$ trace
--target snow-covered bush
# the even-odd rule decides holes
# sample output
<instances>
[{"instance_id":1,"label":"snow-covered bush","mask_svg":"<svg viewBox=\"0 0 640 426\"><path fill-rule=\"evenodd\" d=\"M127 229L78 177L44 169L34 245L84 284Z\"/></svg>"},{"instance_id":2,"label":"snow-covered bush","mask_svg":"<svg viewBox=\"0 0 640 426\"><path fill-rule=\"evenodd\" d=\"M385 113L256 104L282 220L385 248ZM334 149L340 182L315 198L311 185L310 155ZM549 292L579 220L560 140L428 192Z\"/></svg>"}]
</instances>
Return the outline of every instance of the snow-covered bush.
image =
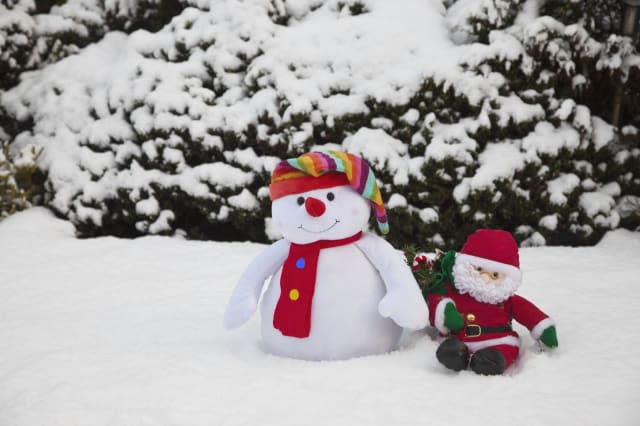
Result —
<instances>
[{"instance_id":1,"label":"snow-covered bush","mask_svg":"<svg viewBox=\"0 0 640 426\"><path fill-rule=\"evenodd\" d=\"M621 223L625 228L640 231L640 196L632 195L627 195L620 198L617 205L617 209L621 217Z\"/></svg>"},{"instance_id":2,"label":"snow-covered bush","mask_svg":"<svg viewBox=\"0 0 640 426\"><path fill-rule=\"evenodd\" d=\"M43 149L32 146L24 147L16 156L12 155L7 144L1 143L2 139L2 132L0 128L0 220L5 217L20 210L30 207L33 197L42 192L38 185L34 180L34 175L37 174L37 161Z\"/></svg>"},{"instance_id":3,"label":"snow-covered bush","mask_svg":"<svg viewBox=\"0 0 640 426\"><path fill-rule=\"evenodd\" d=\"M0 89L6 89L16 84L19 76L22 72L36 69L79 51L83 47L102 38L106 32L113 30L130 32L140 28L157 31L186 6L188 0L43 0L0 0Z\"/></svg>"},{"instance_id":4,"label":"snow-covered bush","mask_svg":"<svg viewBox=\"0 0 640 426\"><path fill-rule=\"evenodd\" d=\"M523 0L456 0L449 2L451 4L447 12L446 21L454 40L460 43L467 43L471 41L479 41L485 43L489 42L489 33L494 30L507 28L513 24L515 19L521 11Z\"/></svg>"},{"instance_id":5,"label":"snow-covered bush","mask_svg":"<svg viewBox=\"0 0 640 426\"><path fill-rule=\"evenodd\" d=\"M233 0L216 2L194 1L159 32L108 33L102 41L24 78L21 84L2 95L0 121L14 146L44 145L43 164L48 173L49 206L73 221L82 236L104 235L182 234L192 238L266 240L272 237L267 188L270 171L279 160L313 149L339 146L364 157L377 172L390 212L391 240L397 244L457 247L473 229L483 226L511 229L525 245L595 243L604 232L621 224L616 202L625 196L640 193L640 153L636 121L640 112L626 109L623 133L610 125L604 108L585 104L590 89L621 81L636 72L640 61L635 44L621 37L594 38L583 25L540 15L539 1L449 1L447 10L439 2L368 0Z\"/></svg>"}]
</instances>

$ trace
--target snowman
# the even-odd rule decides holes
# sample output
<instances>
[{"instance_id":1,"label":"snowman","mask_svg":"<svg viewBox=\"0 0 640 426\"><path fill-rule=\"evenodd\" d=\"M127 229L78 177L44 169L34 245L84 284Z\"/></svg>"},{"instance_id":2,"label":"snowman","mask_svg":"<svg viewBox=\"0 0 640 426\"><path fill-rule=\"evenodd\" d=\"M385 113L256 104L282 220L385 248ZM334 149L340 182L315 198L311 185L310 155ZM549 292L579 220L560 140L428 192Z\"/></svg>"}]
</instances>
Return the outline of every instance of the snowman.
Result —
<instances>
[{"instance_id":1,"label":"snowman","mask_svg":"<svg viewBox=\"0 0 640 426\"><path fill-rule=\"evenodd\" d=\"M266 279L272 277L260 303L262 344L267 352L282 356L310 360L334 360L388 352L397 348L403 328L416 330L425 327L428 321L428 309L410 269L405 263L402 256L385 240L365 230L373 207L381 233L388 233L387 217L373 171L361 158L344 151L308 152L297 158L282 161L274 169L269 191L272 202L272 218L284 238L267 247L244 271L229 300L224 316L224 324L227 329L234 329L245 323L256 310Z\"/></svg>"}]
</instances>

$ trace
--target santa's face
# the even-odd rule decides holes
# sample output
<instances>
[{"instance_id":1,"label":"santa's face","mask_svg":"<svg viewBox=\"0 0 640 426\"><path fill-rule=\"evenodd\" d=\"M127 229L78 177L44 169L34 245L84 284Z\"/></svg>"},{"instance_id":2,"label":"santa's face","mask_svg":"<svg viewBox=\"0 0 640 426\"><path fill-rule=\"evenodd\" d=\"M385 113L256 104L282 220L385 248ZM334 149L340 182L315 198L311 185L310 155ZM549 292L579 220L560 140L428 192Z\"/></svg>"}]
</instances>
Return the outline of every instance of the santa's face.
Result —
<instances>
[{"instance_id":1,"label":"santa's face","mask_svg":"<svg viewBox=\"0 0 640 426\"><path fill-rule=\"evenodd\" d=\"M475 264L471 261L465 261L456 260L453 270L454 283L456 288L462 294L469 293L472 297L481 302L493 304L497 304L502 302L512 296L516 291L520 282L513 279L504 273L481 266Z\"/></svg>"},{"instance_id":2,"label":"santa's face","mask_svg":"<svg viewBox=\"0 0 640 426\"><path fill-rule=\"evenodd\" d=\"M349 186L345 185L330 188L313 190L301 193L289 195L279 198L272 203L272 216L273 220L285 239L298 244L305 244L320 240L334 240L347 238L365 229L369 219L371 208L369 202Z\"/></svg>"}]
</instances>

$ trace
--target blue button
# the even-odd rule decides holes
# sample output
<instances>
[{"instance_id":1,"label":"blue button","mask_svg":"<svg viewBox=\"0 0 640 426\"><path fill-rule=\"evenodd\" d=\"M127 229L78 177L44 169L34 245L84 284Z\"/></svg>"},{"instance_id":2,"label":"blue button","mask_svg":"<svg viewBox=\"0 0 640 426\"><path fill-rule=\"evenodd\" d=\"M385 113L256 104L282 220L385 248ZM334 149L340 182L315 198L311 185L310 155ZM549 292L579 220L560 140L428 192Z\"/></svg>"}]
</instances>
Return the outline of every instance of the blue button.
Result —
<instances>
[{"instance_id":1,"label":"blue button","mask_svg":"<svg viewBox=\"0 0 640 426\"><path fill-rule=\"evenodd\" d=\"M303 258L298 258L296 261L296 267L299 269L301 269L305 267L305 259Z\"/></svg>"}]
</instances>

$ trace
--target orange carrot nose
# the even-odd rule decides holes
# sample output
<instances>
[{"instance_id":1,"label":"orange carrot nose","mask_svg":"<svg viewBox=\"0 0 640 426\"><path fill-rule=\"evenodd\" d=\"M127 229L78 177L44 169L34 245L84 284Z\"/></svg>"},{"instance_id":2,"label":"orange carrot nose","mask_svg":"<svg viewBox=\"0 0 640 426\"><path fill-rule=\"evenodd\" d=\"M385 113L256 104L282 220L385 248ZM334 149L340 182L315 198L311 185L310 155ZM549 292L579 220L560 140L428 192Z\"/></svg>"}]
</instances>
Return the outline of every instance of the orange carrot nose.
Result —
<instances>
[{"instance_id":1,"label":"orange carrot nose","mask_svg":"<svg viewBox=\"0 0 640 426\"><path fill-rule=\"evenodd\" d=\"M305 208L309 215L315 217L319 217L324 213L326 209L325 205L322 201L312 197L308 197L305 201Z\"/></svg>"}]
</instances>

